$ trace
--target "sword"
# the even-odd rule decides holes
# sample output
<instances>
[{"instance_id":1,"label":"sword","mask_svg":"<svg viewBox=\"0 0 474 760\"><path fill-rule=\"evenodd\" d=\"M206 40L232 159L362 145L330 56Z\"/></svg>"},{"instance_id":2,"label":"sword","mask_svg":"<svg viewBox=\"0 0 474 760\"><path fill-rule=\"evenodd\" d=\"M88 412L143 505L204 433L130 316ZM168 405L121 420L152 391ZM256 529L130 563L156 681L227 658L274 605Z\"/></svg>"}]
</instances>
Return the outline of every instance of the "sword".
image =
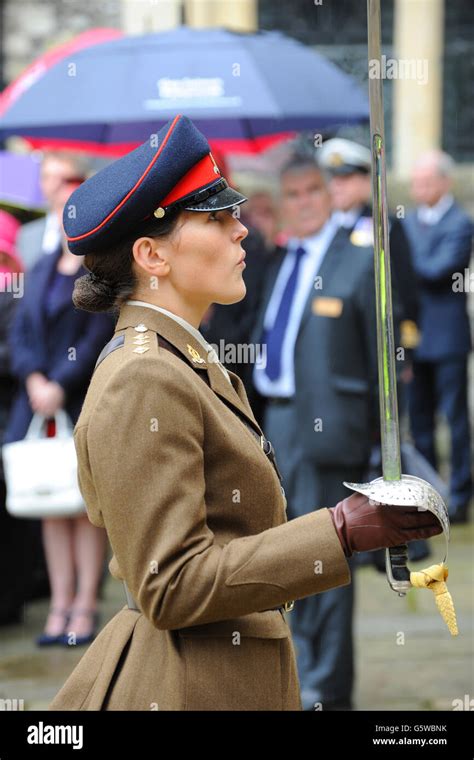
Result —
<instances>
[{"instance_id":1,"label":"sword","mask_svg":"<svg viewBox=\"0 0 474 760\"><path fill-rule=\"evenodd\" d=\"M396 506L416 506L421 510L427 509L435 514L441 522L446 540L446 561L449 535L449 519L446 505L439 494L428 482L416 477L402 474L396 379L395 341L394 336L388 222L384 122L381 53L381 23L380 0L367 0L370 124L372 175L374 247L379 394L382 462L383 477L366 484L344 483L347 487L364 494L378 503ZM406 544L386 550L386 570L389 583L392 589L402 597L412 586L407 565L408 553ZM374 61L378 61L378 73L371 78L370 73Z\"/></svg>"}]
</instances>

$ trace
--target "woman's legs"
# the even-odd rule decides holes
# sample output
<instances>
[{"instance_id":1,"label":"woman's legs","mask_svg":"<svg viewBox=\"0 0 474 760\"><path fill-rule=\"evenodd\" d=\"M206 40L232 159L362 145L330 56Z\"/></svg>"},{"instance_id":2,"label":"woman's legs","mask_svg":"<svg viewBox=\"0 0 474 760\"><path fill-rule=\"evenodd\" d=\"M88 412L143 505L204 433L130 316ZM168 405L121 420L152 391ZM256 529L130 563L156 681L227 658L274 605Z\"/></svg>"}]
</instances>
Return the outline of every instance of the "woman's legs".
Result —
<instances>
[{"instance_id":1,"label":"woman's legs","mask_svg":"<svg viewBox=\"0 0 474 760\"><path fill-rule=\"evenodd\" d=\"M51 588L51 610L48 616L45 627L45 633L51 636L59 635L63 632L65 623L65 616L60 612L68 610L74 597L75 579L73 548L73 525L71 520L67 518L50 518L42 520L42 534L49 579Z\"/></svg>"},{"instance_id":2,"label":"woman's legs","mask_svg":"<svg viewBox=\"0 0 474 760\"><path fill-rule=\"evenodd\" d=\"M98 588L103 569L106 547L106 533L104 529L96 527L91 523L85 514L70 521L73 525L73 544L74 558L77 575L77 589L73 604L73 609L67 632L69 636L73 634L77 637L88 635L93 627L92 613L96 610Z\"/></svg>"}]
</instances>

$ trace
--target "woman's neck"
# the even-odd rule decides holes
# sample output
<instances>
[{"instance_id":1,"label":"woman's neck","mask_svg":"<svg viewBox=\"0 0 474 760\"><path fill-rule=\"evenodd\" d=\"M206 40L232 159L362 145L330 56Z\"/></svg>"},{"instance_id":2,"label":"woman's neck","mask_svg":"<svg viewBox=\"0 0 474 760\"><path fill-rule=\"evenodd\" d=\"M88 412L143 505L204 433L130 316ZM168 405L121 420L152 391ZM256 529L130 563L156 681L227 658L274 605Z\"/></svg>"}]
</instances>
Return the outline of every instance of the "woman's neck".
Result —
<instances>
[{"instance_id":1,"label":"woman's neck","mask_svg":"<svg viewBox=\"0 0 474 760\"><path fill-rule=\"evenodd\" d=\"M178 297L166 298L161 294L160 298L156 297L150 297L149 293L146 295L138 294L131 296L131 300L139 300L164 309L182 318L198 330L204 315L209 308L209 304L202 305L192 304Z\"/></svg>"}]
</instances>

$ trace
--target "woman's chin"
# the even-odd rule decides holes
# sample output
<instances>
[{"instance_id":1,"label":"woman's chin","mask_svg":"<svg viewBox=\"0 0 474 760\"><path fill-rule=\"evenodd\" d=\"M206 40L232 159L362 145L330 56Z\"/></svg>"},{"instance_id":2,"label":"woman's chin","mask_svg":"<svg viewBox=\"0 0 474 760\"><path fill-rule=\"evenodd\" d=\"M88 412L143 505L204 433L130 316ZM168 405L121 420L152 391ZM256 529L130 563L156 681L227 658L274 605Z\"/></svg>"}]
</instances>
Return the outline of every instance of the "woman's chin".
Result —
<instances>
[{"instance_id":1,"label":"woman's chin","mask_svg":"<svg viewBox=\"0 0 474 760\"><path fill-rule=\"evenodd\" d=\"M219 294L219 296L214 299L214 303L217 303L221 305L229 305L240 302L245 297L246 293L246 288L245 284L242 279L240 287L236 287L231 291Z\"/></svg>"}]
</instances>

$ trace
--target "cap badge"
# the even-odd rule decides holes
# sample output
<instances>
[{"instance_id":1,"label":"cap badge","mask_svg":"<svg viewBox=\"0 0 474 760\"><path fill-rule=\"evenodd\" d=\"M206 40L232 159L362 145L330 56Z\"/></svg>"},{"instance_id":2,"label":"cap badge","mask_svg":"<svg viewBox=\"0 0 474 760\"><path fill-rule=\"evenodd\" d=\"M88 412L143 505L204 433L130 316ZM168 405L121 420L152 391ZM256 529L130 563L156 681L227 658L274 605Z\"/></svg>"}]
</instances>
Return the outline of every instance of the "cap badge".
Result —
<instances>
[{"instance_id":1,"label":"cap badge","mask_svg":"<svg viewBox=\"0 0 474 760\"><path fill-rule=\"evenodd\" d=\"M188 353L190 354L194 362L199 363L205 363L205 361L200 355L198 351L194 348L191 345L187 344Z\"/></svg>"},{"instance_id":2,"label":"cap badge","mask_svg":"<svg viewBox=\"0 0 474 760\"><path fill-rule=\"evenodd\" d=\"M331 166L339 166L343 165L344 161L340 153L335 152L329 157L328 162Z\"/></svg>"},{"instance_id":3,"label":"cap badge","mask_svg":"<svg viewBox=\"0 0 474 760\"><path fill-rule=\"evenodd\" d=\"M142 323L139 323L134 329L138 332L145 332L149 329Z\"/></svg>"}]
</instances>

